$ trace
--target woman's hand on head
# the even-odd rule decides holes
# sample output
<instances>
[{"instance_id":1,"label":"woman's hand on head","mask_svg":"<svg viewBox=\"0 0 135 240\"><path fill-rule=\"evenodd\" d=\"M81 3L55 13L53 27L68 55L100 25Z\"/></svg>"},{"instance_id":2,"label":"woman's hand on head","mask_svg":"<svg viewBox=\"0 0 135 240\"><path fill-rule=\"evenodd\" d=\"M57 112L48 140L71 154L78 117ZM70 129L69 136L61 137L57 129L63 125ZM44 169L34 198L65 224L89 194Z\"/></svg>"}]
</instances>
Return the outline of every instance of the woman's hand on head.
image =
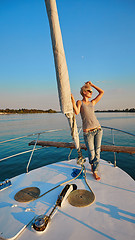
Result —
<instances>
[{"instance_id":1,"label":"woman's hand on head","mask_svg":"<svg viewBox=\"0 0 135 240\"><path fill-rule=\"evenodd\" d=\"M87 81L87 82L84 83L87 84L92 85L91 81Z\"/></svg>"}]
</instances>

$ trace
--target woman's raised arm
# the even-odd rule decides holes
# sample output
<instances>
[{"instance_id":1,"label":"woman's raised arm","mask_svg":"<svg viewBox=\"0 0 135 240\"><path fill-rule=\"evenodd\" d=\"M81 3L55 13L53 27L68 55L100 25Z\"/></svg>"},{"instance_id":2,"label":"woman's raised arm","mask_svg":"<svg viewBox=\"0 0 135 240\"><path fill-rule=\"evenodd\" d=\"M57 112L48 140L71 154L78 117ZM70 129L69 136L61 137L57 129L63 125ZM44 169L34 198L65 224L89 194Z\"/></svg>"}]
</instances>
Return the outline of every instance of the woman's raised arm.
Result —
<instances>
[{"instance_id":1,"label":"woman's raised arm","mask_svg":"<svg viewBox=\"0 0 135 240\"><path fill-rule=\"evenodd\" d=\"M94 105L99 102L102 97L104 93L104 90L103 90L92 83L92 82L89 81L84 84L90 84L91 86L92 87L96 89L97 90L99 94L92 100L93 105Z\"/></svg>"}]
</instances>

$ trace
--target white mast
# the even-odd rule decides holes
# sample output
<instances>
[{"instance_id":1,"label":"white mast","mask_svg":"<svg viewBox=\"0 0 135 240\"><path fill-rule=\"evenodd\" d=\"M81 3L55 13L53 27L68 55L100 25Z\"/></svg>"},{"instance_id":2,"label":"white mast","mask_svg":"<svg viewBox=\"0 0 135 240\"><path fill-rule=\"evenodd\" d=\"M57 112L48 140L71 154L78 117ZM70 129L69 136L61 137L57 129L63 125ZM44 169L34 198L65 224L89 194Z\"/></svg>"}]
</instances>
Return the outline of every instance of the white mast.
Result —
<instances>
[{"instance_id":1,"label":"white mast","mask_svg":"<svg viewBox=\"0 0 135 240\"><path fill-rule=\"evenodd\" d=\"M80 146L78 133L76 121L74 116L72 103L71 100L71 93L67 65L65 55L62 38L60 26L59 22L57 9L56 2L55 0L45 0L46 8L48 16L50 27L51 38L55 64L56 73L58 89L60 105L61 111L65 114L68 119L71 130L71 134L74 140L76 147L76 149L79 150L79 154L80 152Z\"/></svg>"}]
</instances>

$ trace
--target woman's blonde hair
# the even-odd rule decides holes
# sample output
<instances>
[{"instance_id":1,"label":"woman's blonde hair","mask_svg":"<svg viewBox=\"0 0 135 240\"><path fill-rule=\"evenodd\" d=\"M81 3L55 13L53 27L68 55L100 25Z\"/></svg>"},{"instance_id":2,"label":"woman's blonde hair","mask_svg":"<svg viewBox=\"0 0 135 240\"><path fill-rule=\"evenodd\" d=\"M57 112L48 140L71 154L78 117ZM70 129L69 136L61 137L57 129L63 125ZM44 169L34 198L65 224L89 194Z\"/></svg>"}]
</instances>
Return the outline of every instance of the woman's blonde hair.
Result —
<instances>
[{"instance_id":1,"label":"woman's blonde hair","mask_svg":"<svg viewBox=\"0 0 135 240\"><path fill-rule=\"evenodd\" d=\"M83 92L89 90L91 90L91 85L90 84L86 84L82 86L80 90L80 94L83 96L84 96Z\"/></svg>"}]
</instances>

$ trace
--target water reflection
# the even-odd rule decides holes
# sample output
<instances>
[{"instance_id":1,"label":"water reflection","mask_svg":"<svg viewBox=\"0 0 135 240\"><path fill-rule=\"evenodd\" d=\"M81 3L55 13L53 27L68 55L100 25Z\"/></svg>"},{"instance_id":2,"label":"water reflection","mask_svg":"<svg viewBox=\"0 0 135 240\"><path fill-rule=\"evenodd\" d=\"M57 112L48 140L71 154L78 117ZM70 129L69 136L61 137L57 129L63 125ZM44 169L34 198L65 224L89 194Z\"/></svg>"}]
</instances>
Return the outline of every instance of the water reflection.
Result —
<instances>
[{"instance_id":1,"label":"water reflection","mask_svg":"<svg viewBox=\"0 0 135 240\"><path fill-rule=\"evenodd\" d=\"M27 135L33 133L41 132L50 129L63 129L63 131L48 133L43 134L40 138L40 140L59 141L72 141L70 134L69 126L66 118L63 114L60 113L56 114L28 114L4 115L0 115L0 141L22 136ZM135 135L135 113L96 113L97 116L101 125L122 129L122 130L134 133ZM68 158L69 150L52 148L49 148L34 152L32 163L30 167L35 168L52 162L65 160ZM24 155L10 159L0 163L0 176L4 179L8 177L14 176L25 171L25 168L30 155L30 153ZM18 141L0 144L0 159L7 156L32 148L28 146L28 143L36 138L33 135L32 137L21 139ZM118 153L117 156L117 165L119 166L131 175L135 180L135 157L128 154L122 154ZM135 138L131 136L123 134L119 132L115 132L115 144L125 146L135 146ZM107 141L112 143L112 135L110 130L104 129L103 140L102 144ZM113 162L113 153L104 152L100 155L105 160ZM76 116L77 124L80 128L81 124L81 120L80 116ZM76 151L73 151L71 157L72 158L76 157ZM80 140L83 144L83 134L81 131ZM87 156L87 152L85 150L82 155Z\"/></svg>"}]
</instances>

